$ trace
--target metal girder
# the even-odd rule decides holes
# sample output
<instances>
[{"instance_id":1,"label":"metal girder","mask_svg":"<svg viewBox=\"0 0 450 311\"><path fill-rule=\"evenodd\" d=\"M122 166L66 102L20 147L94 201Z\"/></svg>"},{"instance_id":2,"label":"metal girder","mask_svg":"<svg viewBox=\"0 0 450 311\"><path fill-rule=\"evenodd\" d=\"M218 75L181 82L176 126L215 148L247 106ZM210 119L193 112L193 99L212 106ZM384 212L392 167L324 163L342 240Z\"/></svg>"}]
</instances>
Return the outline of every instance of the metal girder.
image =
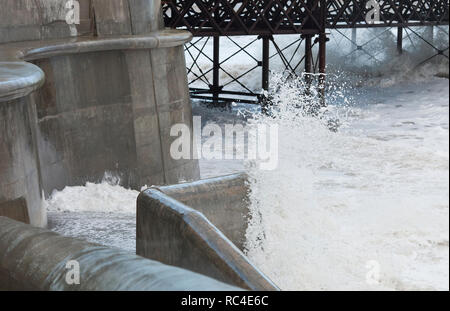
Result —
<instances>
[{"instance_id":1,"label":"metal girder","mask_svg":"<svg viewBox=\"0 0 450 311\"><path fill-rule=\"evenodd\" d=\"M395 27L406 27L432 25L449 25L449 0L391 0L379 1L380 7L380 21L375 23L367 23L366 16L371 9L366 8L367 0L329 0L325 1L317 0L164 0L163 9L166 26L173 28L184 28L192 32L194 36L272 35L281 34L317 34L322 31L324 26L329 29L342 28ZM321 14L322 6L325 6L325 16ZM321 19L325 17L325 22Z\"/></svg>"},{"instance_id":2,"label":"metal girder","mask_svg":"<svg viewBox=\"0 0 450 311\"><path fill-rule=\"evenodd\" d=\"M409 32L414 33L413 26L436 26L449 24L449 0L379 0L380 20L371 24L365 19L371 9L366 7L368 0L162 0L165 23L167 27L189 30L195 37L214 37L213 56L206 55L205 48L208 41L186 44L186 52L193 62L188 69L188 74L194 77L190 80L192 98L212 99L216 102L229 100L230 96L234 96L234 100L245 102L252 102L260 96L245 85L243 78L258 68L262 68L262 88L268 89L268 77L270 61L275 56L279 56L286 70L294 75L303 64L306 72L318 73L318 87L324 90L325 80L327 30L334 30L350 41L354 41L342 33L344 28L367 28L384 27L388 30L393 27L397 27L397 49L401 53L404 31L410 41ZM236 76L224 69L224 64L239 53L246 53L255 61L255 65L245 72ZM237 44L231 36L254 35L263 40L262 49L262 59L258 60L246 51L247 46L254 43L257 39L244 46ZM238 47L238 51L224 59L220 59L220 37L227 38ZM283 34L298 34L302 37L283 49L279 47L273 36ZM377 62L376 55L364 47L367 43L358 45L354 42L355 50L350 52L361 51ZM211 62L211 69L201 68L197 62L200 56ZM243 92L227 91L225 88L232 83L239 85ZM442 55L447 58L448 49L435 49L436 53L428 59ZM303 42L305 47L303 58L293 61ZM295 44L296 48L290 58L284 51ZM220 73L224 73L229 81L220 81ZM205 88L193 87L197 82L203 82ZM270 43L277 52L270 56ZM315 46L318 54L315 59L312 52ZM212 83L207 77L212 73Z\"/></svg>"},{"instance_id":3,"label":"metal girder","mask_svg":"<svg viewBox=\"0 0 450 311\"><path fill-rule=\"evenodd\" d=\"M163 2L163 9L166 26L173 28L184 28L190 31L196 36L270 35L279 34L316 34L322 26L319 8L321 0L301 0L297 1L275 0L168 0Z\"/></svg>"}]
</instances>

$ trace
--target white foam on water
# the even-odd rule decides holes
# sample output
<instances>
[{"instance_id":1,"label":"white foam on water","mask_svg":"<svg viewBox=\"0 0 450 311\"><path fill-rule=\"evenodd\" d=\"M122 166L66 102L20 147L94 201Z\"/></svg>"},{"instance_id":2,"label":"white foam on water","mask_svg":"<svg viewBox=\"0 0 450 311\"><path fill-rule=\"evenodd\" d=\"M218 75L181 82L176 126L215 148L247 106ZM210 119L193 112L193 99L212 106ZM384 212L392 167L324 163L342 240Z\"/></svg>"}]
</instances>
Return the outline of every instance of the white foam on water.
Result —
<instances>
[{"instance_id":1,"label":"white foam on water","mask_svg":"<svg viewBox=\"0 0 450 311\"><path fill-rule=\"evenodd\" d=\"M85 186L78 186L66 187L61 191L54 191L47 201L47 210L50 212L97 212L112 213L135 214L136 210L136 202L139 192L134 190L126 189L119 185L119 180L113 181L109 178L105 178L101 183L92 183L88 182Z\"/></svg>"},{"instance_id":2,"label":"white foam on water","mask_svg":"<svg viewBox=\"0 0 450 311\"><path fill-rule=\"evenodd\" d=\"M279 126L279 167L274 171L260 171L252 167L249 171L250 178L252 219L247 234L247 255L284 290L414 290L449 290L449 216L448 81L435 79L431 83L401 86L386 90L388 94L379 94L379 88L365 93L363 98L372 104L351 109L347 127L336 133L330 132L321 120L294 113L292 107L302 99L291 95L296 91L284 84L279 87L275 100L281 111L273 118L259 118L256 122L271 123L276 122Z\"/></svg>"},{"instance_id":3,"label":"white foam on water","mask_svg":"<svg viewBox=\"0 0 450 311\"><path fill-rule=\"evenodd\" d=\"M119 185L120 180L107 172L101 183L88 183L84 186L78 186L66 187L60 191L54 191L50 197L46 200L49 229L62 235L84 239L88 241L122 249L135 254L136 236L136 202L139 192L131 189L127 189Z\"/></svg>"}]
</instances>

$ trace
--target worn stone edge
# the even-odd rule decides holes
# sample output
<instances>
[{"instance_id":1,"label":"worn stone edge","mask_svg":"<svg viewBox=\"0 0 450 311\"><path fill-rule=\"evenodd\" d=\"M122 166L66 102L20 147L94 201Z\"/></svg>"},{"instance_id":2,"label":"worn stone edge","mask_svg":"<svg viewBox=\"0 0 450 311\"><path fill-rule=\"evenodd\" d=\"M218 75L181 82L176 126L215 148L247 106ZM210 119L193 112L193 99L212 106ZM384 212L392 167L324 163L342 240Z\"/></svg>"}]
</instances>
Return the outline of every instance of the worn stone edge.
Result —
<instances>
[{"instance_id":1,"label":"worn stone edge","mask_svg":"<svg viewBox=\"0 0 450 311\"><path fill-rule=\"evenodd\" d=\"M39 59L71 54L117 50L132 50L145 49L166 48L178 46L182 45L192 39L192 34L187 31L169 29L142 35L107 37L90 37L70 38L59 40L16 42L9 44L0 45L0 103L24 97L41 87L45 80L45 76L42 70L38 66L26 62ZM9 66L17 67L17 75L12 75L9 71L7 77L2 77L2 66ZM26 74L22 74L25 70Z\"/></svg>"}]
</instances>

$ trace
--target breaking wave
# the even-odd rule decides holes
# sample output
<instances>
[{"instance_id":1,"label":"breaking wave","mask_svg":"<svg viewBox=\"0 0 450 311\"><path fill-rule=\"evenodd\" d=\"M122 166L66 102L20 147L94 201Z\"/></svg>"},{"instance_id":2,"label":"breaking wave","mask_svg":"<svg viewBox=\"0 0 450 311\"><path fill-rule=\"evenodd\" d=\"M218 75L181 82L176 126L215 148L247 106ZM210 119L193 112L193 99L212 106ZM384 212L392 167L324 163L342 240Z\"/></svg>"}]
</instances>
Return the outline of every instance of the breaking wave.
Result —
<instances>
[{"instance_id":1,"label":"breaking wave","mask_svg":"<svg viewBox=\"0 0 450 311\"><path fill-rule=\"evenodd\" d=\"M257 117L253 122L270 124L277 123L279 127L279 167L273 171L261 171L248 162L251 209L250 223L247 233L246 253L255 264L285 290L448 290L449 270L449 190L448 113L448 82L437 80L420 87L409 85L394 89L384 98L375 91L363 94L370 104L361 107L358 103L335 105L321 111L317 117L304 112L319 105L317 97L305 96L304 84L286 81L278 75L272 83L274 89L270 94L275 108L270 116ZM338 118L343 125L337 133L329 130L330 113L332 119Z\"/></svg>"}]
</instances>

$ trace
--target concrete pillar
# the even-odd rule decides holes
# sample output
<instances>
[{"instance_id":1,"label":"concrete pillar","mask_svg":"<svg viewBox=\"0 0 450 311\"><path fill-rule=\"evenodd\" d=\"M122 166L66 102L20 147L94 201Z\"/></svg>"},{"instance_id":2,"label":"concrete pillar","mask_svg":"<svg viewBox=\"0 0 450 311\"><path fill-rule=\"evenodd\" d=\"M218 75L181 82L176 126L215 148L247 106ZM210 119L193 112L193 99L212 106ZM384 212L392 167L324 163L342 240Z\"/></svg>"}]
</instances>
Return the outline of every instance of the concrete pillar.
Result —
<instances>
[{"instance_id":1,"label":"concrete pillar","mask_svg":"<svg viewBox=\"0 0 450 311\"><path fill-rule=\"evenodd\" d=\"M77 49L65 54L66 45L61 40L59 53L32 58L35 66L15 58L17 54L27 59L26 51L36 45L42 45L36 40L24 45L24 49L4 46L0 48L0 216L6 216L41 227L46 225L45 210L42 206L42 192L48 195L52 190L99 181L106 171L119 174L124 186L138 189L143 185L172 183L199 178L198 160L174 160L170 154L171 143L176 139L169 134L173 124L183 123L192 129L192 116L183 47L181 43L191 38L189 33L172 30L156 34L162 27L160 0L92 0L92 10L95 16L97 34L102 40L111 35L118 41L121 35L142 35L153 32L148 38L138 38L136 45L142 47L128 46L129 37L113 50L108 42L102 50L95 37L88 41L81 43L83 52ZM49 26L38 24L46 20L38 16L36 20L27 18L36 14L32 0L18 0L17 7L8 2L7 12L0 10L0 42L12 39L39 39L43 28ZM53 14L51 3L59 3L64 0L49 0L42 9L44 13ZM146 40L160 43L158 47L151 45L143 49L141 43ZM94 50L88 50L91 44L95 45ZM50 30L56 34L58 28ZM29 24L21 25L28 20Z\"/></svg>"},{"instance_id":2,"label":"concrete pillar","mask_svg":"<svg viewBox=\"0 0 450 311\"><path fill-rule=\"evenodd\" d=\"M137 35L143 34L158 30L163 28L163 24L161 8L161 0L92 0L95 13L97 27L97 31L100 36L117 35L128 35L132 34Z\"/></svg>"},{"instance_id":3,"label":"concrete pillar","mask_svg":"<svg viewBox=\"0 0 450 311\"><path fill-rule=\"evenodd\" d=\"M164 28L164 24L162 16L162 11L161 0L150 0L150 4L151 18L152 22L151 25L151 29L154 30L160 29Z\"/></svg>"},{"instance_id":4,"label":"concrete pillar","mask_svg":"<svg viewBox=\"0 0 450 311\"><path fill-rule=\"evenodd\" d=\"M45 227L47 223L46 212L43 203L39 165L39 160L36 143L36 109L34 104L27 94L40 85L44 78L43 73L36 67L30 64L11 64L3 63L0 67L0 216L4 216L36 226Z\"/></svg>"},{"instance_id":5,"label":"concrete pillar","mask_svg":"<svg viewBox=\"0 0 450 311\"><path fill-rule=\"evenodd\" d=\"M157 166L162 168L163 176L159 175L155 178L163 183L177 183L181 179L199 179L198 161L194 160L173 160L170 155L170 147L175 137L170 137L170 128L177 123L183 123L192 129L192 112L190 102L184 51L182 46L147 51L135 51L126 53L129 70L130 81L132 85L132 105L135 112L135 132L138 139L137 144L137 156L141 159L149 159L143 162L154 171L158 171ZM163 23L160 0L129 0L131 28L134 35L139 35L163 29ZM149 128L156 126L159 130L159 140L153 139L149 143ZM141 96L144 88L148 96ZM149 151L149 145L153 146ZM143 166L143 170L149 169ZM149 77L143 79L144 75Z\"/></svg>"},{"instance_id":6,"label":"concrete pillar","mask_svg":"<svg viewBox=\"0 0 450 311\"><path fill-rule=\"evenodd\" d=\"M130 18L130 11L128 5L129 2L126 0L116 0L112 1L108 0L92 0L92 3L95 16L96 28L98 36L125 35L130 35L132 34Z\"/></svg>"},{"instance_id":7,"label":"concrete pillar","mask_svg":"<svg viewBox=\"0 0 450 311\"><path fill-rule=\"evenodd\" d=\"M158 30L163 28L162 14L161 9L161 0L129 0L130 12L131 17L132 33L136 35Z\"/></svg>"}]
</instances>

